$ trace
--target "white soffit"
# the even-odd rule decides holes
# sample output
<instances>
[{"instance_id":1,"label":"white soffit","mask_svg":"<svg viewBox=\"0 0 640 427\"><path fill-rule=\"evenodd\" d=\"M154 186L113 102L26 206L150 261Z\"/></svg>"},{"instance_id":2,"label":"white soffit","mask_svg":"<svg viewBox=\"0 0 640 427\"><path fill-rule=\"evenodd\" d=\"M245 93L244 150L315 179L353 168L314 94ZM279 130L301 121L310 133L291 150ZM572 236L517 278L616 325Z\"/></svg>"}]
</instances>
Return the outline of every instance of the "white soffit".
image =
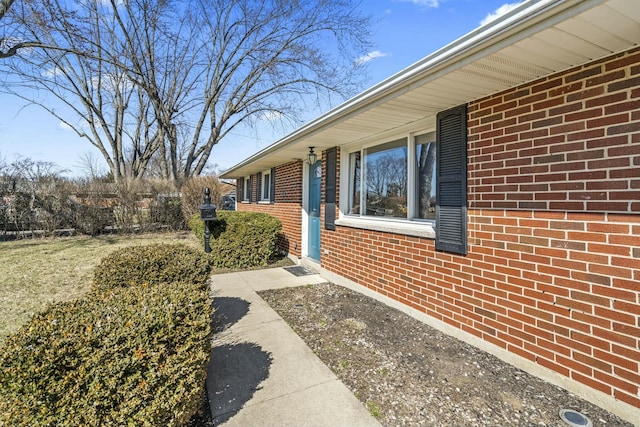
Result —
<instances>
[{"instance_id":1,"label":"white soffit","mask_svg":"<svg viewBox=\"0 0 640 427\"><path fill-rule=\"evenodd\" d=\"M305 156L310 146L317 146L316 153L324 148L358 142L395 129L404 129L412 123L432 117L439 111L478 99L596 59L640 45L640 6L636 0L531 0L496 21L474 31L357 96L234 167L221 176L229 178L239 177Z\"/></svg>"}]
</instances>

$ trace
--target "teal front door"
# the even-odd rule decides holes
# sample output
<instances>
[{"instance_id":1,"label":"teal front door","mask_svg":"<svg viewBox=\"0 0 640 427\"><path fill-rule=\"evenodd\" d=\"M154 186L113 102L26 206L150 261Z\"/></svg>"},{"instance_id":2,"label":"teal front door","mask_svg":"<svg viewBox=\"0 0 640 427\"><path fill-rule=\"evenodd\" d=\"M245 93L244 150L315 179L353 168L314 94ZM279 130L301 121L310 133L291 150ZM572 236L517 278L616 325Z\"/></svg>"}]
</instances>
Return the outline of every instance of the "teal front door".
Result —
<instances>
[{"instance_id":1,"label":"teal front door","mask_svg":"<svg viewBox=\"0 0 640 427\"><path fill-rule=\"evenodd\" d=\"M309 170L309 204L308 245L308 256L313 259L320 261L320 206L321 192L322 162L318 161L314 165L310 165Z\"/></svg>"}]
</instances>

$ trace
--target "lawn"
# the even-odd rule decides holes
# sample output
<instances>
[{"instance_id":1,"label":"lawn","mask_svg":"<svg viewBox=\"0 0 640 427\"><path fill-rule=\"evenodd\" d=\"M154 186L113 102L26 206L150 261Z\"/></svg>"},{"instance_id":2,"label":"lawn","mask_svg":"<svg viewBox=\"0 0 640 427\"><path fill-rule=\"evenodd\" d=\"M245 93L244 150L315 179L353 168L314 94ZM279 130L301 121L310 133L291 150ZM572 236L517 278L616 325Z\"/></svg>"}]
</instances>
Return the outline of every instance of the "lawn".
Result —
<instances>
[{"instance_id":1,"label":"lawn","mask_svg":"<svg viewBox=\"0 0 640 427\"><path fill-rule=\"evenodd\" d=\"M32 239L8 242L0 242L0 343L30 319L33 314L45 308L48 304L80 297L90 290L91 286L93 271L103 257L115 250L123 247L156 243L185 243L198 246L198 242L191 232L119 236L113 235L94 237L78 237L43 239Z\"/></svg>"}]
</instances>

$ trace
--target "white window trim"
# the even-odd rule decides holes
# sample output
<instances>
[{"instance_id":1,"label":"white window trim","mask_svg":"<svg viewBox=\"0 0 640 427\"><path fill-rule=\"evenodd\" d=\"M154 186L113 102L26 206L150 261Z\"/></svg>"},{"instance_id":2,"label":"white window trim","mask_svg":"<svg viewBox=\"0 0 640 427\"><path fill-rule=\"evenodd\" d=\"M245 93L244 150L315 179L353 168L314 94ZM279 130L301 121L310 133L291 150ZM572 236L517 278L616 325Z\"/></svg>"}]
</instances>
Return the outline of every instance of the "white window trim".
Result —
<instances>
[{"instance_id":1,"label":"white window trim","mask_svg":"<svg viewBox=\"0 0 640 427\"><path fill-rule=\"evenodd\" d=\"M415 218L417 206L416 176L415 169L416 157L415 148L416 136L429 133L436 132L433 127L427 128L400 134L388 135L367 144L347 150L341 150L340 169L340 214L335 225L356 228L434 239L436 235L435 228L435 221ZM350 160L350 155L355 152L360 151L364 154L361 157L361 175L365 176L364 150L370 147L374 147L396 139L407 138L408 156L408 187L407 202L408 218L395 218L375 217L363 215L349 214L352 167ZM364 192L360 191L362 207L363 205Z\"/></svg>"},{"instance_id":2,"label":"white window trim","mask_svg":"<svg viewBox=\"0 0 640 427\"><path fill-rule=\"evenodd\" d=\"M366 217L361 217L341 214L341 218L336 221L336 225L362 229L414 236L435 239L435 232L434 223L430 221L406 220L402 219L396 220L392 220L380 218Z\"/></svg>"},{"instance_id":3,"label":"white window trim","mask_svg":"<svg viewBox=\"0 0 640 427\"><path fill-rule=\"evenodd\" d=\"M271 169L262 172L261 177L261 187L260 198L259 203L270 203L271 179ZM265 198L265 189L267 193Z\"/></svg>"},{"instance_id":4,"label":"white window trim","mask_svg":"<svg viewBox=\"0 0 640 427\"><path fill-rule=\"evenodd\" d=\"M407 181L407 214L409 219L417 217L417 194L418 192L416 178L417 175L416 170L416 133L414 132L409 134L407 138L408 144L408 155L407 162L408 160L407 170L408 174Z\"/></svg>"}]
</instances>

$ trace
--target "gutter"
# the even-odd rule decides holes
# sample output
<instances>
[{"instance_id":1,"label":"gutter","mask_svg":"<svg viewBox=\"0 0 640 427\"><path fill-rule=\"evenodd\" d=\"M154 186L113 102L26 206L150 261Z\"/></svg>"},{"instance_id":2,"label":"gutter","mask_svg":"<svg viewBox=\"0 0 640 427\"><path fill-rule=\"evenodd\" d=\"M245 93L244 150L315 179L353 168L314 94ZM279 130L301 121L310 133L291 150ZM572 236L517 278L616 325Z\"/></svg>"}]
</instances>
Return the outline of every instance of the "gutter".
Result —
<instances>
[{"instance_id":1,"label":"gutter","mask_svg":"<svg viewBox=\"0 0 640 427\"><path fill-rule=\"evenodd\" d=\"M586 10L606 2L606 0L528 0L518 7L493 21L472 31L343 103L335 108L304 125L291 133L222 173L220 176L229 178L236 170L250 165L257 160L280 151L295 142L331 126L336 122L378 103L389 97L395 96L420 84L430 77L431 79L467 64L516 41L521 40L539 31L541 26L548 27Z\"/></svg>"}]
</instances>

